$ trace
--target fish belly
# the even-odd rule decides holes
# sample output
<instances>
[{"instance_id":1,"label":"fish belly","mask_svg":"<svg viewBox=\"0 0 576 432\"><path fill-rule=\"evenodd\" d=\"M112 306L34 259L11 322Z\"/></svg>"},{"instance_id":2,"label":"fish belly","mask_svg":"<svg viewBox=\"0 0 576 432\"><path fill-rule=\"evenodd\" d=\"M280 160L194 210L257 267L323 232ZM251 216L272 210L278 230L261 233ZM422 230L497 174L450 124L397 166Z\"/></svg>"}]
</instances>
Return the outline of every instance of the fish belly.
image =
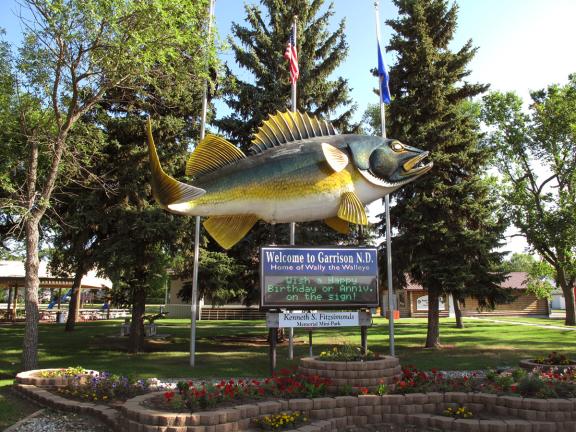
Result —
<instances>
[{"instance_id":1,"label":"fish belly","mask_svg":"<svg viewBox=\"0 0 576 432\"><path fill-rule=\"evenodd\" d=\"M214 216L252 214L269 223L279 223L302 222L327 219L336 216L341 203L342 195L346 192L355 192L362 203L367 204L382 197L392 191L369 183L361 176L348 173L352 175L343 174L337 179L332 179L329 185L324 182L319 182L310 187L299 186L301 194L283 193L282 189L271 186L268 194L252 194L245 190L234 194L225 199L211 200L209 196L205 197L208 202L201 204L187 203L179 204L178 213L207 217Z\"/></svg>"}]
</instances>

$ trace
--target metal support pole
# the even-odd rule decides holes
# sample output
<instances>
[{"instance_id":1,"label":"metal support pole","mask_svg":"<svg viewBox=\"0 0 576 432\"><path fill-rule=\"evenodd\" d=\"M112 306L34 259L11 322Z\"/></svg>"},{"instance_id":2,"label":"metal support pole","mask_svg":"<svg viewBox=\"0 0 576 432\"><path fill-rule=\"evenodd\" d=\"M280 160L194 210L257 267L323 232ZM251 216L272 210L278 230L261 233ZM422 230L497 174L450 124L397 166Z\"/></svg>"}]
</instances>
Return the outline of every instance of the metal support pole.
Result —
<instances>
[{"instance_id":1,"label":"metal support pole","mask_svg":"<svg viewBox=\"0 0 576 432\"><path fill-rule=\"evenodd\" d=\"M312 344L313 340L312 335L312 330L309 330L309 356L312 357L313 357L313 349Z\"/></svg>"},{"instance_id":2,"label":"metal support pole","mask_svg":"<svg viewBox=\"0 0 576 432\"><path fill-rule=\"evenodd\" d=\"M270 352L269 353L270 367L270 371L271 375L274 374L276 367L276 356L277 334L277 328L270 328L269 331L270 346L269 347Z\"/></svg>"},{"instance_id":3,"label":"metal support pole","mask_svg":"<svg viewBox=\"0 0 576 432\"><path fill-rule=\"evenodd\" d=\"M201 217L196 215L195 220L194 260L192 287L191 322L190 360L190 366L195 367L196 333L196 325L198 305L198 278L199 256L200 228ZM208 83L206 80L204 91L202 106L200 139L202 140L205 136L205 129L207 110L207 105ZM215 0L210 0L208 32L207 42L210 42L215 5Z\"/></svg>"},{"instance_id":4,"label":"metal support pole","mask_svg":"<svg viewBox=\"0 0 576 432\"><path fill-rule=\"evenodd\" d=\"M291 86L291 108L292 112L296 112L297 108L297 83L298 82L294 81ZM288 356L291 361L294 357L293 350L294 330L291 326L289 329L289 333ZM290 245L295 245L295 231L296 225L294 221L290 225ZM294 43L296 43L297 37L297 28L296 24L297 20L297 16L295 16L293 21L293 25Z\"/></svg>"},{"instance_id":5,"label":"metal support pole","mask_svg":"<svg viewBox=\"0 0 576 432\"><path fill-rule=\"evenodd\" d=\"M386 230L386 250L387 272L388 299L389 319L389 335L390 355L395 356L394 326L394 292L392 284L392 267L391 244L390 214L389 196L388 193L385 197Z\"/></svg>"},{"instance_id":6,"label":"metal support pole","mask_svg":"<svg viewBox=\"0 0 576 432\"><path fill-rule=\"evenodd\" d=\"M366 354L368 350L367 341L367 329L369 329L365 326L361 326L361 344L362 354Z\"/></svg>"}]
</instances>

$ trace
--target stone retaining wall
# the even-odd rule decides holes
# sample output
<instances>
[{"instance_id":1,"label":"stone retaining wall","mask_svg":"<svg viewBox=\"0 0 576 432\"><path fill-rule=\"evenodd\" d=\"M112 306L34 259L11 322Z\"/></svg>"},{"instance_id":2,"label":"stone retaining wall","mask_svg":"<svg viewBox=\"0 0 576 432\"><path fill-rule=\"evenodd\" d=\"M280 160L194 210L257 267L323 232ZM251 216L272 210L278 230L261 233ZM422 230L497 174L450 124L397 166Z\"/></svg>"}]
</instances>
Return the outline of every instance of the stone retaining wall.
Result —
<instances>
[{"instance_id":1,"label":"stone retaining wall","mask_svg":"<svg viewBox=\"0 0 576 432\"><path fill-rule=\"evenodd\" d=\"M63 370L61 369L43 369L39 370L34 370L18 373L16 376L16 383L48 388L53 387L64 387L71 381L73 377L64 375L63 376L49 377L51 378L41 376L42 373ZM97 374L98 372L90 370L86 370L87 373L82 375L84 377L89 378L91 373Z\"/></svg>"},{"instance_id":2,"label":"stone retaining wall","mask_svg":"<svg viewBox=\"0 0 576 432\"><path fill-rule=\"evenodd\" d=\"M96 415L118 431L127 432L232 432L249 430L251 419L259 416L297 410L302 411L311 419L311 423L296 430L303 432L332 432L351 425L358 426L383 423L408 424L424 427L434 427L444 431L478 432L576 432L576 399L534 399L478 393L418 393L403 395L377 395L327 397L310 399L272 400L191 414L185 413L170 413L148 409L142 405L143 401L158 396L161 392L142 395L128 401L117 409L106 406L69 400L32 385L16 384L15 388L23 395L43 404L59 409ZM464 405L475 414L479 414L483 419L455 419L439 415L447 408Z\"/></svg>"},{"instance_id":3,"label":"stone retaining wall","mask_svg":"<svg viewBox=\"0 0 576 432\"><path fill-rule=\"evenodd\" d=\"M381 383L386 384L389 388L393 388L394 380L401 376L401 366L397 357L387 356L383 356L382 359L362 362L356 361L351 362L335 361L328 361L320 360L316 357L307 357L300 360L299 371L306 375L317 375L323 378L328 378L333 383L327 386L329 391L334 391L345 386L358 387L365 387L373 392Z\"/></svg>"}]
</instances>

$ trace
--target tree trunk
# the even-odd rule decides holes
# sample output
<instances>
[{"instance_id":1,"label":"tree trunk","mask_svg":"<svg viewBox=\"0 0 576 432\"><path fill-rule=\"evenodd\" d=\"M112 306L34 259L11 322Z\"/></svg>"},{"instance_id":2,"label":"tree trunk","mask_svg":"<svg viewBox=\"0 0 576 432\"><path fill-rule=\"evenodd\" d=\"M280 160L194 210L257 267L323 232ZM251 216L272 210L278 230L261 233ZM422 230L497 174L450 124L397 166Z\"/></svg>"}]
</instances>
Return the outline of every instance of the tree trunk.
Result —
<instances>
[{"instance_id":1,"label":"tree trunk","mask_svg":"<svg viewBox=\"0 0 576 432\"><path fill-rule=\"evenodd\" d=\"M454 305L454 309L456 322L456 328L463 329L464 327L463 321L462 318L462 312L460 306L460 301L457 297L453 296Z\"/></svg>"},{"instance_id":2,"label":"tree trunk","mask_svg":"<svg viewBox=\"0 0 576 432\"><path fill-rule=\"evenodd\" d=\"M561 283L561 287L564 295L565 301L566 310L565 325L570 326L576 326L576 318L575 301L574 288L570 286Z\"/></svg>"},{"instance_id":3,"label":"tree trunk","mask_svg":"<svg viewBox=\"0 0 576 432\"><path fill-rule=\"evenodd\" d=\"M428 312L427 335L426 341L425 348L440 348L439 337L439 297L438 292L434 289L428 288Z\"/></svg>"},{"instance_id":4,"label":"tree trunk","mask_svg":"<svg viewBox=\"0 0 576 432\"><path fill-rule=\"evenodd\" d=\"M26 315L22 354L22 366L24 371L35 369L38 367L38 329L39 315L38 300L39 278L39 254L38 250L39 244L39 219L32 217L27 217L24 222L26 237L25 283L25 309Z\"/></svg>"},{"instance_id":5,"label":"tree trunk","mask_svg":"<svg viewBox=\"0 0 576 432\"><path fill-rule=\"evenodd\" d=\"M84 273L83 269L80 264L76 270L76 271L72 287L72 293L69 304L67 321L65 327L65 331L68 332L73 331L75 327L75 324L78 320L79 311L80 307L81 291L81 283Z\"/></svg>"},{"instance_id":6,"label":"tree trunk","mask_svg":"<svg viewBox=\"0 0 576 432\"><path fill-rule=\"evenodd\" d=\"M129 352L136 353L143 351L144 345L144 328L143 317L145 313L146 291L144 286L138 285L135 290L133 300L131 324L129 339Z\"/></svg>"}]
</instances>

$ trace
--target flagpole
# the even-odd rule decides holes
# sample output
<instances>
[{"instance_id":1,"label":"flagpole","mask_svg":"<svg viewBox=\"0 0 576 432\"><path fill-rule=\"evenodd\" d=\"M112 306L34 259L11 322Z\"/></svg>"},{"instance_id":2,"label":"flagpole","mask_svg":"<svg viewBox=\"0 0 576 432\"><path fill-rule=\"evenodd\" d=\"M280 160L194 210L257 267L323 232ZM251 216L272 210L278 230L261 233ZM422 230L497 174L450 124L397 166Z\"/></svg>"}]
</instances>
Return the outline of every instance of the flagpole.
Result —
<instances>
[{"instance_id":1,"label":"flagpole","mask_svg":"<svg viewBox=\"0 0 576 432\"><path fill-rule=\"evenodd\" d=\"M296 113L297 109L297 80L291 80L291 111ZM294 356L293 348L294 332L294 328L290 326L289 331L289 344L288 349L289 359L292 360ZM295 232L296 226L295 222L290 222L290 245L295 245ZM293 19L292 29L294 41L294 44L296 44L297 36L297 16L294 16Z\"/></svg>"},{"instance_id":2,"label":"flagpole","mask_svg":"<svg viewBox=\"0 0 576 432\"><path fill-rule=\"evenodd\" d=\"M390 210L389 194L385 194L384 200L386 229L386 252L387 274L388 300L389 324L389 335L390 355L395 357L394 324L394 295L392 283L392 267L391 244ZM386 139L385 116L385 108L381 83L379 83L380 108L381 126L381 134L382 138ZM376 24L376 29L378 45L378 49L380 50L380 28L379 5L379 0L374 1L375 10ZM379 81L384 78L379 77Z\"/></svg>"},{"instance_id":3,"label":"flagpole","mask_svg":"<svg viewBox=\"0 0 576 432\"><path fill-rule=\"evenodd\" d=\"M195 220L194 260L193 263L193 269L191 305L191 330L190 353L190 366L195 367L196 333L196 326L198 306L198 283L199 261L200 225L201 217L196 215ZM205 136L205 129L207 113L208 81L207 77L205 84L202 105L200 139L201 141ZM210 43L215 6L215 0L210 0L209 13L209 21L208 26L207 43Z\"/></svg>"}]
</instances>

